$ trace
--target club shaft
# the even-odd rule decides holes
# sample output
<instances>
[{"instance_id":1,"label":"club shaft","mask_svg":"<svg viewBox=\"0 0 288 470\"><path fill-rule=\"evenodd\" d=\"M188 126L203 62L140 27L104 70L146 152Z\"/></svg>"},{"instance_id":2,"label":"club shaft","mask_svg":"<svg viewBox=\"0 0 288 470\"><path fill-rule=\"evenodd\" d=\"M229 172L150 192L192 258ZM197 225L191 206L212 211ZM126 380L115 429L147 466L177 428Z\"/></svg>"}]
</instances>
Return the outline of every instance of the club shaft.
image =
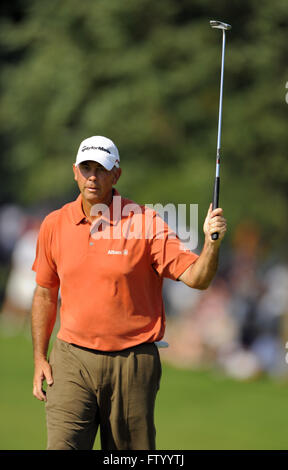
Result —
<instances>
[{"instance_id":1,"label":"club shaft","mask_svg":"<svg viewBox=\"0 0 288 470\"><path fill-rule=\"evenodd\" d=\"M222 117L223 90L224 76L224 71L225 49L225 42L226 38L225 35L225 31L223 28L222 33L222 47L221 68L220 89L219 104L218 127L217 143L216 164L216 171L213 192L213 197L212 208L214 209L218 207L219 203L220 181L220 157L221 139ZM219 235L217 231L211 235L213 240L217 240Z\"/></svg>"},{"instance_id":2,"label":"club shaft","mask_svg":"<svg viewBox=\"0 0 288 470\"><path fill-rule=\"evenodd\" d=\"M225 48L225 31L223 28L222 33L222 48L221 67L221 71L220 88L219 107L218 126L217 147L217 162L219 157L220 160L221 135L222 119L222 113L223 93L224 73Z\"/></svg>"}]
</instances>

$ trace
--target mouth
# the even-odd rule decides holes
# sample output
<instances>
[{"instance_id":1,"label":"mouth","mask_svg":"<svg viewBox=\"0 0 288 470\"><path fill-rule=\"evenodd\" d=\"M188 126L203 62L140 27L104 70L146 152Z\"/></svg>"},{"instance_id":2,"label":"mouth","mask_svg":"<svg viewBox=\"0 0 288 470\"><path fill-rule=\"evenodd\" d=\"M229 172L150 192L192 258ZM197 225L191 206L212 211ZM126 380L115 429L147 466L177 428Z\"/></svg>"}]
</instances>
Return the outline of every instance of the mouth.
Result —
<instances>
[{"instance_id":1,"label":"mouth","mask_svg":"<svg viewBox=\"0 0 288 470\"><path fill-rule=\"evenodd\" d=\"M92 187L86 187L86 188L88 191L93 193L98 191L99 189L100 188Z\"/></svg>"}]
</instances>

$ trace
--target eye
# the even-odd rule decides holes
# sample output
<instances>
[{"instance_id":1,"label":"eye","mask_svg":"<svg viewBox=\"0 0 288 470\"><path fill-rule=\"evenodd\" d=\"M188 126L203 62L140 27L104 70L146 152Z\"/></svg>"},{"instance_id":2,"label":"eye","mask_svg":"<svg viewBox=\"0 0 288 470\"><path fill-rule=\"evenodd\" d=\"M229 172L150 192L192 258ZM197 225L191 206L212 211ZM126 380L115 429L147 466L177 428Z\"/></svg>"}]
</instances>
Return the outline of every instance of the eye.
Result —
<instances>
[{"instance_id":1,"label":"eye","mask_svg":"<svg viewBox=\"0 0 288 470\"><path fill-rule=\"evenodd\" d=\"M85 162L84 162L80 164L81 168L86 170L90 168L90 167L89 163Z\"/></svg>"},{"instance_id":2,"label":"eye","mask_svg":"<svg viewBox=\"0 0 288 470\"><path fill-rule=\"evenodd\" d=\"M105 170L107 169L101 165L100 167L100 165L96 167L97 171L105 173L109 172L107 171L109 170Z\"/></svg>"}]
</instances>

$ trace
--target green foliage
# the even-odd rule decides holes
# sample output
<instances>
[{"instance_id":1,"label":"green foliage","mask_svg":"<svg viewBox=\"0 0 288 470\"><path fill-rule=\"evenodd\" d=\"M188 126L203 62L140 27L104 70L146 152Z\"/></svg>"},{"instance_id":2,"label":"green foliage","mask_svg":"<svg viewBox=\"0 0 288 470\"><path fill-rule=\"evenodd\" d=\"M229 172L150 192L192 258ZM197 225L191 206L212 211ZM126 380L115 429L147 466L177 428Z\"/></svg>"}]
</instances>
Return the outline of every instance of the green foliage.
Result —
<instances>
[{"instance_id":1,"label":"green foliage","mask_svg":"<svg viewBox=\"0 0 288 470\"><path fill-rule=\"evenodd\" d=\"M231 228L230 233L244 218L254 219L274 248L285 242L288 225L286 216L288 168L286 153L287 145L285 87L288 75L286 66L288 12L285 0L213 2L206 0L185 1L115 0L93 2L70 0L31 1L18 4L20 13L16 19L9 9L2 17L0 26L1 78L0 121L2 152L0 167L3 178L0 193L2 199L29 204L55 197L63 198L75 188L71 169L80 141L91 135L105 135L113 139L119 147L122 160L123 174L118 187L126 195L140 202L200 203L199 213L203 218L211 198L215 167L220 71L221 33L209 28L209 20L214 17L232 24L232 30L227 35L223 106L221 190L220 200Z\"/></svg>"}]
</instances>

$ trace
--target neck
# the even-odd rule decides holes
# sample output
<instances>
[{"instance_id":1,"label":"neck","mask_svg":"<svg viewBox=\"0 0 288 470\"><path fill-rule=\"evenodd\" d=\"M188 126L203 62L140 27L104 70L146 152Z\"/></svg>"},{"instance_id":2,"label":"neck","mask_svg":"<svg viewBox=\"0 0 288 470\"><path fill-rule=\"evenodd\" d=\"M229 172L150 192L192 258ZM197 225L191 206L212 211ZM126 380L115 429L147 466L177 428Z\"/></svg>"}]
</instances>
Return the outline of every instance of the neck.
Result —
<instances>
[{"instance_id":1,"label":"neck","mask_svg":"<svg viewBox=\"0 0 288 470\"><path fill-rule=\"evenodd\" d=\"M90 221L94 221L101 216L100 215L100 214L95 215L97 214L91 216L91 208L97 204L103 204L109 207L111 203L112 203L114 190L112 189L111 191L105 199L106 200L96 201L89 201L85 199L82 196L82 207L83 211L85 214L86 218Z\"/></svg>"}]
</instances>

